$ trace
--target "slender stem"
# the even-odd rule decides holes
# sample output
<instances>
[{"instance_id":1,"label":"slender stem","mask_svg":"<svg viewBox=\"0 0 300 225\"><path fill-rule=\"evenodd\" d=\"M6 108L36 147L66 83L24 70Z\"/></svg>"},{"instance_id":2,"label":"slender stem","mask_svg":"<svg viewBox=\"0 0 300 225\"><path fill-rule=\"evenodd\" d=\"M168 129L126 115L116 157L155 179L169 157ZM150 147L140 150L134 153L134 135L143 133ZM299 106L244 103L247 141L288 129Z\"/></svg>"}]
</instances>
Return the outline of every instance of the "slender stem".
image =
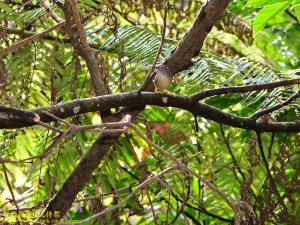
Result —
<instances>
[{"instance_id":1,"label":"slender stem","mask_svg":"<svg viewBox=\"0 0 300 225\"><path fill-rule=\"evenodd\" d=\"M270 160L271 159L272 151L273 144L275 139L275 134L277 134L273 132L271 136L270 144L268 150L268 160Z\"/></svg>"},{"instance_id":2,"label":"slender stem","mask_svg":"<svg viewBox=\"0 0 300 225\"><path fill-rule=\"evenodd\" d=\"M235 225L239 225L241 223L240 222L236 206L235 205L223 192L214 185L208 181L206 180L200 175L194 171L185 166L184 164L177 160L177 158L175 157L170 153L154 143L149 139L145 136L144 136L142 132L137 129L135 125L131 123L130 127L144 140L150 145L156 149L161 153L166 156L178 165L178 167L187 172L198 178L200 180L210 189L219 195L229 206L232 210L235 216L234 217Z\"/></svg>"},{"instance_id":3,"label":"slender stem","mask_svg":"<svg viewBox=\"0 0 300 225\"><path fill-rule=\"evenodd\" d=\"M22 40L14 44L13 44L6 48L0 50L0 56L2 56L6 55L11 52L15 51L25 46L31 42L37 40L41 39L45 36L50 32L54 30L62 28L65 24L65 21L63 21L47 29L46 30L29 37Z\"/></svg>"},{"instance_id":4,"label":"slender stem","mask_svg":"<svg viewBox=\"0 0 300 225\"><path fill-rule=\"evenodd\" d=\"M239 86L225 87L213 89L201 92L198 93L190 97L192 101L199 101L205 98L217 95L227 94L230 93L243 93L255 91L273 89L278 87L295 85L296 84L300 84L300 80L298 77L297 79L285 80L268 83L252 85Z\"/></svg>"},{"instance_id":5,"label":"slender stem","mask_svg":"<svg viewBox=\"0 0 300 225\"><path fill-rule=\"evenodd\" d=\"M112 211L120 207L126 203L129 199L135 196L138 191L142 189L147 185L156 180L156 179L164 174L169 172L175 169L177 169L177 166L172 166L151 177L147 179L137 186L138 187L129 194L129 195L116 205L112 206L113 207L106 208L100 212L81 221L76 222L72 223L68 223L62 222L58 224L62 225L79 225L97 218L100 216Z\"/></svg>"},{"instance_id":6,"label":"slender stem","mask_svg":"<svg viewBox=\"0 0 300 225\"><path fill-rule=\"evenodd\" d=\"M164 0L164 10L163 25L161 39L160 44L155 57L152 63L151 67L146 76L146 78L141 86L139 90L144 90L146 86L150 80L154 71L156 64L159 58L161 52L163 48L164 38L165 40L166 26L167 15L168 7L168 0Z\"/></svg>"},{"instance_id":7,"label":"slender stem","mask_svg":"<svg viewBox=\"0 0 300 225\"><path fill-rule=\"evenodd\" d=\"M285 215L289 215L288 212L287 206L285 205L284 201L279 192L277 188L274 180L271 174L271 171L270 171L268 162L265 155L263 147L260 133L255 133L257 134L258 144L263 161L267 174L267 176L270 182L270 184L274 192L274 193L277 197L280 204L283 208Z\"/></svg>"},{"instance_id":8,"label":"slender stem","mask_svg":"<svg viewBox=\"0 0 300 225\"><path fill-rule=\"evenodd\" d=\"M4 160L3 162L1 155L0 157L1 162L3 169L4 175L6 183L11 194L12 200L12 202L15 206L17 210L17 214L19 210L19 206L18 205L13 191L8 178L7 171L5 164Z\"/></svg>"},{"instance_id":9,"label":"slender stem","mask_svg":"<svg viewBox=\"0 0 300 225\"><path fill-rule=\"evenodd\" d=\"M246 180L245 174L242 171L234 155L230 145L229 141L225 136L224 130L222 124L220 126L222 136L225 144L230 155L232 159L232 161L235 166L239 172L243 179L244 180Z\"/></svg>"},{"instance_id":10,"label":"slender stem","mask_svg":"<svg viewBox=\"0 0 300 225\"><path fill-rule=\"evenodd\" d=\"M287 8L284 12L297 22L299 25L300 23L300 22L296 16L291 13Z\"/></svg>"},{"instance_id":11,"label":"slender stem","mask_svg":"<svg viewBox=\"0 0 300 225\"><path fill-rule=\"evenodd\" d=\"M137 155L134 149L134 147L130 139L128 134L126 134L126 138L129 144L130 149L132 154L133 154L134 158L135 162L136 160L137 165L140 175L140 183L147 179L147 174L146 176L144 168L143 166L139 160ZM157 223L155 211L153 205L153 201L152 203L151 197L148 190L147 186L145 186L144 189L146 193L150 207L153 218L153 221L155 225L157 225Z\"/></svg>"},{"instance_id":12,"label":"slender stem","mask_svg":"<svg viewBox=\"0 0 300 225\"><path fill-rule=\"evenodd\" d=\"M259 111L255 113L251 116L251 118L256 119L263 115L271 113L278 109L279 109L289 104L297 98L298 98L300 94L300 90L298 90L294 95L290 96L287 100L272 107L264 110Z\"/></svg>"}]
</instances>

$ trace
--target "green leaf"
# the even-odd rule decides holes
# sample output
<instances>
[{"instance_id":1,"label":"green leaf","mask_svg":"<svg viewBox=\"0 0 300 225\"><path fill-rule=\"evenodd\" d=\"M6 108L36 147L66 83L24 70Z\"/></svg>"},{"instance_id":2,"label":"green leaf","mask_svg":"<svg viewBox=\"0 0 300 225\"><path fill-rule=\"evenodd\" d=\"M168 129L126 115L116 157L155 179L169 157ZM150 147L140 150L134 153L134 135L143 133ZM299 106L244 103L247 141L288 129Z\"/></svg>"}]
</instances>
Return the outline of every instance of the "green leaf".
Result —
<instances>
[{"instance_id":1,"label":"green leaf","mask_svg":"<svg viewBox=\"0 0 300 225\"><path fill-rule=\"evenodd\" d=\"M256 7L258 8L263 7L267 5L271 5L272 4L282 2L287 0L249 0L246 5L246 7Z\"/></svg>"},{"instance_id":2,"label":"green leaf","mask_svg":"<svg viewBox=\"0 0 300 225\"><path fill-rule=\"evenodd\" d=\"M298 203L296 210L296 217L297 221L300 221L300 203Z\"/></svg>"},{"instance_id":3,"label":"green leaf","mask_svg":"<svg viewBox=\"0 0 300 225\"><path fill-rule=\"evenodd\" d=\"M270 5L268 5L262 8L256 16L254 20L253 25L254 35L256 35L267 23L271 18L281 13L282 12L289 6L290 2L286 1L285 2L281 2Z\"/></svg>"},{"instance_id":4,"label":"green leaf","mask_svg":"<svg viewBox=\"0 0 300 225\"><path fill-rule=\"evenodd\" d=\"M294 5L300 4L300 0L295 0L291 3Z\"/></svg>"},{"instance_id":5,"label":"green leaf","mask_svg":"<svg viewBox=\"0 0 300 225\"><path fill-rule=\"evenodd\" d=\"M12 10L12 8L8 6L8 5L3 2L0 2L0 9L4 10L4 11L8 12Z\"/></svg>"},{"instance_id":6,"label":"green leaf","mask_svg":"<svg viewBox=\"0 0 300 225\"><path fill-rule=\"evenodd\" d=\"M295 5L294 10L295 10L295 14L299 23L300 23L300 4L296 4L298 5ZM300 3L300 0L299 1Z\"/></svg>"},{"instance_id":7,"label":"green leaf","mask_svg":"<svg viewBox=\"0 0 300 225\"><path fill-rule=\"evenodd\" d=\"M96 43L109 33L109 37L100 45L100 49L116 54L122 50L124 54L128 58L130 62L138 62L142 64L146 65L150 64L155 56L160 44L160 38L154 33L148 29L142 27L128 26L121 26L118 30L118 34L116 35L112 32L108 30L104 31L95 31L89 35L90 40L94 41ZM163 47L159 60L159 62L163 62L168 55L169 55L172 48L167 39Z\"/></svg>"}]
</instances>

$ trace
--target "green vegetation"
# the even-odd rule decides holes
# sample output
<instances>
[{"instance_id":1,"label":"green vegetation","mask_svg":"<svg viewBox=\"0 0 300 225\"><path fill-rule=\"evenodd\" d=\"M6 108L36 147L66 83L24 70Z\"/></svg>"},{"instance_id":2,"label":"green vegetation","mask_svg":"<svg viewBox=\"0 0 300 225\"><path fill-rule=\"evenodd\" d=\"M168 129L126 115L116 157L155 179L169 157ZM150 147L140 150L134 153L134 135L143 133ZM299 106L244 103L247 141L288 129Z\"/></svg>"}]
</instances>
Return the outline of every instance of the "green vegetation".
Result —
<instances>
[{"instance_id":1,"label":"green vegetation","mask_svg":"<svg viewBox=\"0 0 300 225\"><path fill-rule=\"evenodd\" d=\"M27 224L34 221L38 224L109 224L278 224L295 225L300 223L300 124L299 120L300 48L300 0L210 0L206 1L184 0L67 0L63 1L21 0L5 0L0 2L0 172L0 222ZM174 77L167 93L154 93L152 80L157 64L166 64Z\"/></svg>"}]
</instances>

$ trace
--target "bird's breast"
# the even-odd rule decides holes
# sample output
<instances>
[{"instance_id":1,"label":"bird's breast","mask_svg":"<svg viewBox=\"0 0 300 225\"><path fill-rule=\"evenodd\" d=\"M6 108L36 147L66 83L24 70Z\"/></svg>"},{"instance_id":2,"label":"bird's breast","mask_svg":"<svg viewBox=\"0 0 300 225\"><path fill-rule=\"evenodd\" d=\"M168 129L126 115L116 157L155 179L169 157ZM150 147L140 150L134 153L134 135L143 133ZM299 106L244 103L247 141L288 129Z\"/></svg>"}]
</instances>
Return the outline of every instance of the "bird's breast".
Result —
<instances>
[{"instance_id":1,"label":"bird's breast","mask_svg":"<svg viewBox=\"0 0 300 225\"><path fill-rule=\"evenodd\" d=\"M171 82L170 78L167 76L163 75L159 75L155 77L157 78L154 80L156 88L159 90L164 90L168 88Z\"/></svg>"}]
</instances>

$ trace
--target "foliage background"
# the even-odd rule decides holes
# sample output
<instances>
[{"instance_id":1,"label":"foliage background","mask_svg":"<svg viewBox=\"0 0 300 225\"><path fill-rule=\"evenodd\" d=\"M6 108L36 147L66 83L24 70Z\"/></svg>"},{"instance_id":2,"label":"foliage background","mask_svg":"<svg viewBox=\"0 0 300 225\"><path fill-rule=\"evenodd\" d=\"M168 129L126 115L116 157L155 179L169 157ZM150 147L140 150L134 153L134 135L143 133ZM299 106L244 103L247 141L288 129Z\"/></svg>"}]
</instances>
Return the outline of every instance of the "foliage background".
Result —
<instances>
[{"instance_id":1,"label":"foliage background","mask_svg":"<svg viewBox=\"0 0 300 225\"><path fill-rule=\"evenodd\" d=\"M296 224L300 222L299 135L286 133L271 134L267 133L262 135L263 144L277 188L289 211L285 212L267 178L265 167L260 157L255 133L245 130L227 127L197 117L200 130L195 132L194 117L187 112L172 108L147 107L135 122L143 132L153 129L147 136L180 160L199 154L189 162L188 166L218 187L231 198L244 201L252 205L260 224ZM203 90L226 86L256 84L298 77L300 64L299 17L299 1L277 1L278 10L270 14L268 7L274 8L273 1L235 0L228 7L232 17L226 15L209 35L200 55L196 59L193 67L177 75L170 89L177 94L191 95ZM94 0L82 1L77 1L81 15L86 16L91 12L98 12L85 25L89 40L104 71L111 94L139 88L159 46L162 21L162 0L144 1L127 0L123 1ZM88 72L85 63L74 51L64 30L58 30L50 33L43 39L32 43L3 57L6 67L6 85L0 97L1 105L29 109L85 97L93 96ZM34 159L28 163L6 163L10 183L13 188L19 207L31 207L52 197L97 137L97 132L80 131L67 138L56 147L46 159ZM226 203L195 178L175 170L164 177L167 187L155 182L148 187L159 222L167 221L171 224L227 224L233 215ZM133 131L128 137L122 136L90 179L88 184L77 197L81 198L108 192L139 182L139 172L130 148L131 142L139 158L151 173L155 174L167 167L171 161L154 150L151 157L149 146ZM0 1L1 35L1 48L7 47L33 33L40 32L56 24L48 11L43 7L41 1L16 1ZM0 131L0 152L2 158L16 161L42 154L52 142L56 134L41 127L35 126L29 128ZM226 111L243 116L249 116L261 108L269 107L283 101L296 92L297 88L278 88L273 90L242 94L231 94L207 98L205 102ZM177 1L169 0L167 36L159 61L166 59L190 25L201 6L200 1ZM110 214L99 219L95 224L153 224L153 219L145 193L141 193L116 212L120 220ZM67 216L69 220L83 219L121 200L130 192L130 188L116 197L112 194L106 197L74 204ZM294 120L298 118L299 100L273 114L273 119L279 121ZM70 118L70 122L78 124L95 124L100 122L100 117L95 112ZM12 197L3 178L0 182L1 200L1 210L11 209L12 205L6 202ZM237 17L254 26L254 39L244 23L236 23ZM51 2L47 2L54 12L63 17L61 9ZM186 201L184 209L180 212L181 203Z\"/></svg>"}]
</instances>

